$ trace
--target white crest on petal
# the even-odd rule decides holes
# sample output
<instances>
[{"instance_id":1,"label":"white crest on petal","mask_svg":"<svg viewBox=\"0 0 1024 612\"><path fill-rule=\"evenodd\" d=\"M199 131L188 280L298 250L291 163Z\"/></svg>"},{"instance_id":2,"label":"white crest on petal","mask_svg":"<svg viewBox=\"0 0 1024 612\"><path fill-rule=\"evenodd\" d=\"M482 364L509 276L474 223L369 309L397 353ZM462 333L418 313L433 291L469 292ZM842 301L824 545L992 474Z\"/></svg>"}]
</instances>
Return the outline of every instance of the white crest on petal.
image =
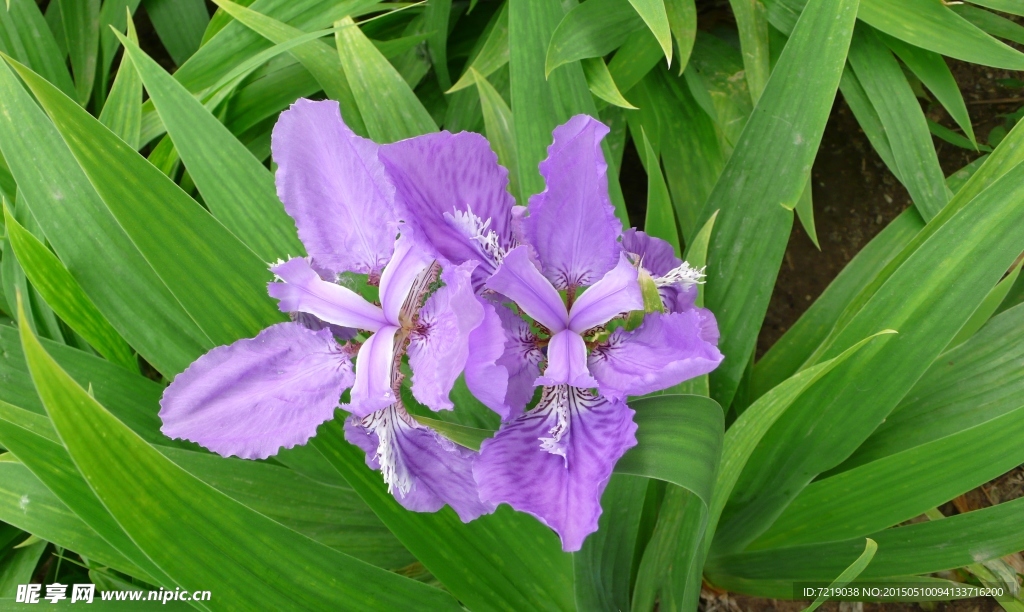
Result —
<instances>
[{"instance_id":1,"label":"white crest on petal","mask_svg":"<svg viewBox=\"0 0 1024 612\"><path fill-rule=\"evenodd\" d=\"M390 494L394 495L399 494L404 497L412 488L412 479L400 451L398 439L404 429L418 426L398 402L364 417L360 424L378 437L378 446L375 456Z\"/></svg>"},{"instance_id":2,"label":"white crest on petal","mask_svg":"<svg viewBox=\"0 0 1024 612\"><path fill-rule=\"evenodd\" d=\"M550 453L566 458L566 449L561 443L569 428L569 387L565 385L553 387L546 387L541 400L538 405L538 409L546 408L555 412L555 423L549 430L549 437L539 439L541 443L541 449Z\"/></svg>"},{"instance_id":3,"label":"white crest on petal","mask_svg":"<svg viewBox=\"0 0 1024 612\"><path fill-rule=\"evenodd\" d=\"M654 278L655 285L659 287L672 286L670 285L681 284L685 286L690 286L703 283L705 278L704 267L697 269L691 267L689 263L684 261L681 265L671 270L662 276Z\"/></svg>"},{"instance_id":4,"label":"white crest on petal","mask_svg":"<svg viewBox=\"0 0 1024 612\"><path fill-rule=\"evenodd\" d=\"M501 245L498 234L490 228L492 220L488 217L485 221L471 211L471 207L467 206L467 211L456 210L452 213L445 212L444 215L448 223L469 239L477 243L479 252L492 264L496 267L501 264L507 252Z\"/></svg>"}]
</instances>

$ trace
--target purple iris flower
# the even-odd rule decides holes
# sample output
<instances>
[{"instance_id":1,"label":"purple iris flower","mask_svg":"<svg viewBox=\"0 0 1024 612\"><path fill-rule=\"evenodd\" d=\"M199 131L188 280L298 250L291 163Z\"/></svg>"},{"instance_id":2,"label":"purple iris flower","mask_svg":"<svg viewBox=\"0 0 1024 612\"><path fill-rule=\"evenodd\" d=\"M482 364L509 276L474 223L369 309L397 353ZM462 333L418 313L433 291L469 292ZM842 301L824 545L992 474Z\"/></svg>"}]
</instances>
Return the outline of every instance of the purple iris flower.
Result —
<instances>
[{"instance_id":1,"label":"purple iris flower","mask_svg":"<svg viewBox=\"0 0 1024 612\"><path fill-rule=\"evenodd\" d=\"M625 398L661 390L714 369L723 358L717 349L718 329L710 312L692 307L699 274L677 260L667 243L630 230L624 237L607 193L607 167L599 144L609 129L589 116L576 116L554 130L554 141L540 167L547 189L529 200L529 208L516 207L506 190L507 176L483 138L469 134L431 134L381 147L380 156L395 186L398 211L414 239L440 261L456 265L479 261L472 280L479 293L497 303L495 312L505 334L481 336L478 342L501 344L498 350L476 347L479 354L500 354L493 363L494 387L479 398L504 418L497 435L485 441L473 470L485 503L504 503L531 514L559 533L565 551L578 550L586 536L597 529L601 496L617 460L636 443L636 426ZM648 313L639 327L629 331L620 325L628 312L644 308L636 267L643 266L671 301L664 313ZM524 412L536 386L543 386L539 403Z\"/></svg>"},{"instance_id":2,"label":"purple iris flower","mask_svg":"<svg viewBox=\"0 0 1024 612\"><path fill-rule=\"evenodd\" d=\"M433 410L452 410L449 392L471 358L471 339L502 335L494 307L474 294L472 278L478 262L440 263L409 237L395 214L394 189L377 155L378 145L353 134L341 120L337 103L300 100L281 116L272 136L278 191L311 257L291 259L271 267L279 282L269 283L268 291L295 320L268 327L256 337L214 349L196 361L169 385L161 401L162 431L170 437L190 439L222 455L258 459L307 441L339 406L353 415L345 423L346 438L366 451L368 466L381 470L391 492L408 510L435 511L448 503L465 522L494 510L495 504L481 501L471 468L479 455L455 444L411 417L400 397L403 356L412 372L411 389L415 400ZM343 271L367 274L370 284L379 284L379 307L336 280ZM486 348L468 369L485 378L499 354L487 343L475 342ZM351 387L350 404L338 406L343 393Z\"/></svg>"}]
</instances>

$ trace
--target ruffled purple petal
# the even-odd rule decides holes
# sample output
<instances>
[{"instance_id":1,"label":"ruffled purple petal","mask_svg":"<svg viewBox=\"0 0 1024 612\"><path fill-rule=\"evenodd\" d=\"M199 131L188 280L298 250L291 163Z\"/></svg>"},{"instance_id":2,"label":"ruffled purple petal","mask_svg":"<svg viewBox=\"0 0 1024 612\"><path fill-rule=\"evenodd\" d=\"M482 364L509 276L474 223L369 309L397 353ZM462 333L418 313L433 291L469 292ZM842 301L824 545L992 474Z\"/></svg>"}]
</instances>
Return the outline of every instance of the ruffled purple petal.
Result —
<instances>
[{"instance_id":1,"label":"ruffled purple petal","mask_svg":"<svg viewBox=\"0 0 1024 612\"><path fill-rule=\"evenodd\" d=\"M378 273L392 253L397 218L394 209L394 190L377 155L378 145L353 133L342 121L338 103L330 100L318 101L300 99L281 115L272 133L272 155L279 168L276 175L277 192L287 212L295 220L299 235L309 254L319 265L333 273L348 271L369 274Z\"/></svg>"},{"instance_id":2,"label":"ruffled purple petal","mask_svg":"<svg viewBox=\"0 0 1024 612\"><path fill-rule=\"evenodd\" d=\"M289 322L272 325L252 339L242 339L230 345L215 348L201 357L175 378L161 399L162 432L169 437L191 440L221 455L262 460L285 448L306 443L320 424L332 418L342 394L354 381L349 355L334 340L327 329L315 332Z\"/></svg>"},{"instance_id":3,"label":"ruffled purple petal","mask_svg":"<svg viewBox=\"0 0 1024 612\"><path fill-rule=\"evenodd\" d=\"M642 293L637 278L637 271L624 255L620 255L618 265L590 287L576 300L571 309L569 328L581 334L588 329L605 323L619 314L633 310L642 310L644 306Z\"/></svg>"},{"instance_id":4,"label":"ruffled purple petal","mask_svg":"<svg viewBox=\"0 0 1024 612\"><path fill-rule=\"evenodd\" d=\"M400 325L400 318L401 311L421 274L434 260L424 251L416 246L414 242L404 235L396 242L394 255L384 269L380 280L379 291L380 299L386 320L393 325Z\"/></svg>"},{"instance_id":5,"label":"ruffled purple petal","mask_svg":"<svg viewBox=\"0 0 1024 612\"><path fill-rule=\"evenodd\" d=\"M411 418L400 404L394 404L361 420L349 419L345 425L346 439L367 452L366 462L372 468L381 470L390 492L402 506L409 510L420 512L435 512L446 504L453 508L463 522L468 522L482 515L492 513L496 506L481 501L472 471L473 464L478 457L477 453L455 444L431 429L420 424Z\"/></svg>"},{"instance_id":6,"label":"ruffled purple petal","mask_svg":"<svg viewBox=\"0 0 1024 612\"><path fill-rule=\"evenodd\" d=\"M512 247L511 210L515 202L507 190L509 172L498 164L497 158L486 139L478 134L466 132L455 134L439 132L408 139L381 147L380 156L396 188L396 204L415 237L435 257L456 264L472 260L481 261L480 280L493 272L498 262L494 247L503 252ZM488 240L489 233L493 233L493 242Z\"/></svg>"},{"instance_id":7,"label":"ruffled purple petal","mask_svg":"<svg viewBox=\"0 0 1024 612\"><path fill-rule=\"evenodd\" d=\"M646 315L643 324L632 332L619 329L612 333L607 343L592 352L589 361L590 371L597 380L601 394L618 399L646 394L667 388L689 379L711 372L724 358L717 348L718 332L713 315L707 309L692 309L685 312L668 314L652 313Z\"/></svg>"},{"instance_id":8,"label":"ruffled purple petal","mask_svg":"<svg viewBox=\"0 0 1024 612\"><path fill-rule=\"evenodd\" d=\"M520 246L509 252L495 274L485 283L486 287L509 298L533 319L553 332L560 331L568 326L568 314L561 297L549 281L541 274L530 260L528 248Z\"/></svg>"},{"instance_id":9,"label":"ruffled purple petal","mask_svg":"<svg viewBox=\"0 0 1024 612\"><path fill-rule=\"evenodd\" d=\"M272 267L271 271L284 282L268 282L268 294L279 301L279 308L284 312L303 312L311 314L326 322L345 327L375 331L387 323L381 309L371 304L356 293L338 284L325 281L315 272L306 258L293 258L286 262Z\"/></svg>"},{"instance_id":10,"label":"ruffled purple petal","mask_svg":"<svg viewBox=\"0 0 1024 612\"><path fill-rule=\"evenodd\" d=\"M682 264L682 260L677 257L671 244L664 240L647 234L633 227L623 232L621 244L623 251L635 255L640 260L642 267L655 277L662 276Z\"/></svg>"},{"instance_id":11,"label":"ruffled purple petal","mask_svg":"<svg viewBox=\"0 0 1024 612\"><path fill-rule=\"evenodd\" d=\"M587 115L577 115L553 131L553 143L548 149L548 157L538 166L547 183L544 191L530 198L529 215L525 221L526 235L539 256L545 276L560 290L592 284L615 266L620 248L617 241L622 229L608 195L607 168L600 142L610 129Z\"/></svg>"},{"instance_id":12,"label":"ruffled purple petal","mask_svg":"<svg viewBox=\"0 0 1024 612\"><path fill-rule=\"evenodd\" d=\"M499 415L504 420L510 416L512 407L507 396L509 388L509 372L506 366L499 364L499 360L505 355L506 335L501 319L492 304L477 297L484 314L483 320L471 333L469 339L469 355L465 368L464 374L467 387L476 398Z\"/></svg>"},{"instance_id":13,"label":"ruffled purple petal","mask_svg":"<svg viewBox=\"0 0 1024 612\"><path fill-rule=\"evenodd\" d=\"M363 343L358 352L356 360L355 378L350 397L349 411L357 416L364 417L395 402L397 398L393 390L393 373L395 336L399 328L389 325L381 328Z\"/></svg>"},{"instance_id":14,"label":"ruffled purple petal","mask_svg":"<svg viewBox=\"0 0 1024 612\"><path fill-rule=\"evenodd\" d=\"M600 499L616 462L630 448L636 445L634 412L624 403L606 399L572 387L546 387L543 398L536 408L503 425L494 438L484 441L474 471L482 499L495 504L507 503L517 510L530 513L560 534L564 551L578 551L585 537L596 530L601 512Z\"/></svg>"},{"instance_id":15,"label":"ruffled purple petal","mask_svg":"<svg viewBox=\"0 0 1024 612\"><path fill-rule=\"evenodd\" d=\"M584 339L577 333L571 330L563 330L550 338L547 349L547 359L548 363L543 376L539 377L535 384L548 386L563 385L567 384L575 387L586 388L592 388L598 385L587 369L587 359L588 351Z\"/></svg>"},{"instance_id":16,"label":"ruffled purple petal","mask_svg":"<svg viewBox=\"0 0 1024 612\"><path fill-rule=\"evenodd\" d=\"M535 382L539 374L539 365L545 358L537 345L537 340L527 323L507 308L499 306L494 309L504 329L505 336L504 353L496 363L508 372L508 381L505 402L509 409L507 413L501 415L503 420L519 415L535 394Z\"/></svg>"},{"instance_id":17,"label":"ruffled purple petal","mask_svg":"<svg viewBox=\"0 0 1024 612\"><path fill-rule=\"evenodd\" d=\"M411 335L407 352L412 373L412 393L419 402L434 410L451 410L454 406L449 397L449 393L458 377L466 366L470 351L470 334L484 321L484 308L474 293L471 277L478 262L470 261L461 265L445 269L440 276L444 285L431 296L420 311L416 329Z\"/></svg>"},{"instance_id":18,"label":"ruffled purple petal","mask_svg":"<svg viewBox=\"0 0 1024 612\"><path fill-rule=\"evenodd\" d=\"M673 285L663 286L658 288L666 312L684 312L695 308L695 302L700 288L695 284L677 284Z\"/></svg>"}]
</instances>

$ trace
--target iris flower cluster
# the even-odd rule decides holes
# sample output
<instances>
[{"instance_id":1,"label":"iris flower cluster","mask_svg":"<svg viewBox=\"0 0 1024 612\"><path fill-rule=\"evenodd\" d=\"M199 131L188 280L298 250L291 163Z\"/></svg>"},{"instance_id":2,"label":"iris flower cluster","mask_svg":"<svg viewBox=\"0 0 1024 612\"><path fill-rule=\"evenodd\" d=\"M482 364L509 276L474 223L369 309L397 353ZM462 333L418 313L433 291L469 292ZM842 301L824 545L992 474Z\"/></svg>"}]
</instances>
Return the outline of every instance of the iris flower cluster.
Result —
<instances>
[{"instance_id":1,"label":"iris flower cluster","mask_svg":"<svg viewBox=\"0 0 1024 612\"><path fill-rule=\"evenodd\" d=\"M597 527L601 495L619 458L638 441L628 397L653 393L713 370L722 359L714 315L693 303L702 274L677 258L669 244L635 229L623 232L609 198L601 141L609 129L585 114L555 128L547 159L539 166L547 188L518 207L508 191L508 175L483 137L473 133L434 133L382 146L358 136L343 123L337 102L300 100L281 115L271 138L278 193L309 255L275 263L268 291L292 321L273 325L254 337L212 349L174 379L161 400L163 433L195 442L223 456L262 459L308 441L338 408L346 412L345 438L365 451L368 466L380 470L391 494L408 510L431 512L447 504L466 522L493 511L501 502L531 514L560 534L564 550L575 551ZM501 418L501 427L476 450L460 446L409 413L411 401L436 412L456 408L449 395L461 375L470 393ZM661 302L635 325L635 314L646 311L641 279L656 289Z\"/></svg>"}]
</instances>

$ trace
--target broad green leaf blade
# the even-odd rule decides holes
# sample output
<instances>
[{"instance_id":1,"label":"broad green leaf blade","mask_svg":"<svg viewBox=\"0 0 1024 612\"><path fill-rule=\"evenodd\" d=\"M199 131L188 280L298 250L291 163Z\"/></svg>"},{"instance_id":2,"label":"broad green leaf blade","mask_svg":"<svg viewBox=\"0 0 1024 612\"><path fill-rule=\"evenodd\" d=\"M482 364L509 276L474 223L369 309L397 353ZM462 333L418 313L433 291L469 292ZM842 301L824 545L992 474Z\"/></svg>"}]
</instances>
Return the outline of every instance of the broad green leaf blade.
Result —
<instances>
[{"instance_id":1,"label":"broad green leaf blade","mask_svg":"<svg viewBox=\"0 0 1024 612\"><path fill-rule=\"evenodd\" d=\"M580 60L589 89L593 94L608 103L622 108L636 110L635 106L625 99L615 83L607 66L602 58L597 57Z\"/></svg>"},{"instance_id":2,"label":"broad green leaf blade","mask_svg":"<svg viewBox=\"0 0 1024 612\"><path fill-rule=\"evenodd\" d=\"M266 295L266 283L272 279L265 263L167 177L60 92L23 66L13 64L48 113L109 210L191 317L215 344L227 344L244 337L251 337L270 324L283 320L283 316Z\"/></svg>"},{"instance_id":3,"label":"broad green leaf blade","mask_svg":"<svg viewBox=\"0 0 1024 612\"><path fill-rule=\"evenodd\" d=\"M959 330L1024 248L1024 236L1001 230L1024 222L1024 182L1024 165L1019 165L961 208L953 201L906 248L902 263L848 323L812 359L831 356L881 327L899 330L899 338L875 344L859 352L798 401L775 426L762 445L742 479L743 496L735 498L728 525L740 547L764 531L798 492L820 473L834 467L847 458L884 419ZM970 182L957 193L957 199L971 188ZM931 234L918 243L923 233ZM788 468L778 470L783 461Z\"/></svg>"},{"instance_id":4,"label":"broad green leaf blade","mask_svg":"<svg viewBox=\"0 0 1024 612\"><path fill-rule=\"evenodd\" d=\"M487 37L479 51L460 78L446 93L453 93L474 84L473 76L469 71L470 67L483 76L488 77L500 68L509 63L509 23L508 18L509 4L507 0L496 15Z\"/></svg>"},{"instance_id":5,"label":"broad green leaf blade","mask_svg":"<svg viewBox=\"0 0 1024 612\"><path fill-rule=\"evenodd\" d=\"M45 540L49 541L115 569L142 578L144 574L90 527L56 496L25 466L8 455L2 455L0 459L0 520L14 525ZM25 498L29 500L27 504L21 504Z\"/></svg>"},{"instance_id":6,"label":"broad green leaf blade","mask_svg":"<svg viewBox=\"0 0 1024 612\"><path fill-rule=\"evenodd\" d=\"M615 54L608 66L614 81L622 92L630 92L635 85L657 65L663 56L661 49L657 41L648 29L641 27L630 35Z\"/></svg>"},{"instance_id":7,"label":"broad green leaf blade","mask_svg":"<svg viewBox=\"0 0 1024 612\"><path fill-rule=\"evenodd\" d=\"M392 607L408 609L458 609L457 603L444 592L371 566L316 543L239 504L184 471L139 438L78 386L56 363L27 329L22 328L22 343L33 379L57 432L86 481L117 521L179 587L201 589L203 583L217 583L225 599L281 608L330 606L345 609ZM192 554L202 548L203 555Z\"/></svg>"},{"instance_id":8,"label":"broad green leaf blade","mask_svg":"<svg viewBox=\"0 0 1024 612\"><path fill-rule=\"evenodd\" d=\"M1024 5L1022 5L1016 0L969 0L972 4L1020 16L1024 16Z\"/></svg>"},{"instance_id":9,"label":"broad green leaf blade","mask_svg":"<svg viewBox=\"0 0 1024 612\"><path fill-rule=\"evenodd\" d=\"M211 212L236 236L265 262L272 262L284 257L305 255L295 232L294 225L277 196L273 175L196 99L131 41L124 40L126 54L136 66L177 150Z\"/></svg>"},{"instance_id":10,"label":"broad green leaf blade","mask_svg":"<svg viewBox=\"0 0 1024 612\"><path fill-rule=\"evenodd\" d=\"M631 33L644 27L644 21L628 0L590 0L574 7L562 18L552 34L546 53L544 66L545 76L550 75L553 70L561 65L585 58L604 56L622 45ZM651 5L656 1L660 4L662 0L647 0Z\"/></svg>"},{"instance_id":11,"label":"broad green leaf blade","mask_svg":"<svg viewBox=\"0 0 1024 612\"><path fill-rule=\"evenodd\" d=\"M515 145L515 130L511 111L505 101L489 82L485 76L470 67L468 72L475 80L479 95L487 138L498 157L499 164L508 169L509 173L509 189L516 201L521 204L526 203L523 199L519 184L518 160Z\"/></svg>"},{"instance_id":12,"label":"broad green leaf blade","mask_svg":"<svg viewBox=\"0 0 1024 612\"><path fill-rule=\"evenodd\" d=\"M5 11L0 11L0 50L31 67L68 95L75 95L75 86L67 67L67 50L61 50L58 42L66 44L65 36L62 23L57 22L61 29L53 33L49 28L34 0L10 0ZM53 1L49 6L56 7L59 16L59 2Z\"/></svg>"},{"instance_id":13,"label":"broad green leaf blade","mask_svg":"<svg viewBox=\"0 0 1024 612\"><path fill-rule=\"evenodd\" d=\"M672 62L672 36L665 4L663 0L629 0L630 3L658 41L666 58L669 67Z\"/></svg>"},{"instance_id":14,"label":"broad green leaf blade","mask_svg":"<svg viewBox=\"0 0 1024 612\"><path fill-rule=\"evenodd\" d=\"M580 551L573 554L573 565L575 577L575 602L577 610L628 610L630 605L631 574L637 535L649 479L617 474L611 477L601 499L602 510L597 531L586 538Z\"/></svg>"},{"instance_id":15,"label":"broad green leaf blade","mask_svg":"<svg viewBox=\"0 0 1024 612\"><path fill-rule=\"evenodd\" d=\"M1021 268L1021 261L1017 261L1013 270L994 287L949 344L947 350L956 347L971 337L988 322L991 316L995 313L1010 291L1020 276Z\"/></svg>"},{"instance_id":16,"label":"broad green leaf blade","mask_svg":"<svg viewBox=\"0 0 1024 612\"><path fill-rule=\"evenodd\" d=\"M143 0L143 4L161 41L176 64L181 66L199 47L210 18L204 0Z\"/></svg>"},{"instance_id":17,"label":"broad green leaf blade","mask_svg":"<svg viewBox=\"0 0 1024 612\"><path fill-rule=\"evenodd\" d=\"M678 74L682 74L687 65L695 42L697 25L697 12L694 0L665 0L665 7L670 28L678 46Z\"/></svg>"},{"instance_id":18,"label":"broad green leaf blade","mask_svg":"<svg viewBox=\"0 0 1024 612\"><path fill-rule=\"evenodd\" d=\"M105 98L112 63L119 46L114 30L127 34L129 21L140 3L140 0L105 0L100 10L100 49L98 85L101 91L101 98Z\"/></svg>"},{"instance_id":19,"label":"broad green leaf blade","mask_svg":"<svg viewBox=\"0 0 1024 612\"><path fill-rule=\"evenodd\" d=\"M730 5L737 22L745 72L745 76L752 99L756 103L764 89L770 73L769 56L768 22L764 6L760 0L730 0Z\"/></svg>"},{"instance_id":20,"label":"broad green leaf blade","mask_svg":"<svg viewBox=\"0 0 1024 612\"><path fill-rule=\"evenodd\" d=\"M678 231L670 197L662 175L660 159L651 146L646 134L642 132L648 179L648 194L646 215L644 230L647 234L660 238L672 245L674 252L681 252Z\"/></svg>"},{"instance_id":21,"label":"broad green leaf blade","mask_svg":"<svg viewBox=\"0 0 1024 612\"><path fill-rule=\"evenodd\" d=\"M959 88L946 62L939 54L911 45L885 34L879 35L885 43L924 84L943 106L972 143L977 144L969 114Z\"/></svg>"},{"instance_id":22,"label":"broad green leaf blade","mask_svg":"<svg viewBox=\"0 0 1024 612\"><path fill-rule=\"evenodd\" d=\"M792 225L792 214L784 205L794 206L802 192L828 117L843 68L848 43L855 21L857 0L829 0L811 4L806 8L781 56L758 103L701 214L698 228L715 210L720 210L708 257L708 282L705 296L706 304L716 315L722 335L721 348L726 360L711 375L712 395L727 407L731 402L753 350ZM797 85L807 94L795 97L790 94ZM734 248L738 244L746 245L741 252Z\"/></svg>"},{"instance_id":23,"label":"broad green leaf blade","mask_svg":"<svg viewBox=\"0 0 1024 612\"><path fill-rule=\"evenodd\" d=\"M83 106L88 102L91 96L97 70L97 63L99 48L99 28L100 0L58 0L60 3L62 19L74 77L77 100Z\"/></svg>"},{"instance_id":24,"label":"broad green leaf blade","mask_svg":"<svg viewBox=\"0 0 1024 612\"><path fill-rule=\"evenodd\" d=\"M99 116L99 121L135 150L139 149L141 145L142 101L142 81L130 57L123 55L114 83ZM128 37L133 43L138 44L138 40L133 23L128 19Z\"/></svg>"},{"instance_id":25,"label":"broad green leaf blade","mask_svg":"<svg viewBox=\"0 0 1024 612\"><path fill-rule=\"evenodd\" d=\"M860 27L855 32L850 49L849 59L855 73L877 112L887 135L900 177L925 220L931 220L945 205L949 199L945 181L923 112L898 63L877 35L870 28Z\"/></svg>"},{"instance_id":26,"label":"broad green leaf blade","mask_svg":"<svg viewBox=\"0 0 1024 612\"><path fill-rule=\"evenodd\" d=\"M940 356L889 416L855 452L850 458L828 474L834 474L975 427L1024 405L1024 371L1019 367L1020 359L1024 359L1024 307L1019 305L996 316L980 331L962 345Z\"/></svg>"},{"instance_id":27,"label":"broad green leaf blade","mask_svg":"<svg viewBox=\"0 0 1024 612\"><path fill-rule=\"evenodd\" d=\"M1017 499L999 505L942 519L885 530L869 535L879 546L872 563L858 576L864 581L932 573L998 558L1024 549L1024 533L1018 527L1024 518L1024 499ZM863 537L850 540L731 555L710 559L706 569L709 582L721 588L756 593L757 581L787 581L791 594L793 581L829 581L843 570L847 559L855 557L863 547Z\"/></svg>"},{"instance_id":28,"label":"broad green leaf blade","mask_svg":"<svg viewBox=\"0 0 1024 612\"><path fill-rule=\"evenodd\" d=\"M133 351L97 309L75 280L52 252L34 236L20 225L5 207L4 214L7 233L14 252L5 255L15 255L33 286L57 315L94 347L102 355L131 371L138 371L138 365Z\"/></svg>"},{"instance_id":29,"label":"broad green leaf blade","mask_svg":"<svg viewBox=\"0 0 1024 612\"><path fill-rule=\"evenodd\" d=\"M335 49L323 42L309 41L289 51L313 75L330 98L338 101L347 124L358 134L365 136L367 132L350 87L341 66L340 59ZM226 13L278 45L307 35L303 31L226 0L220 0L219 5Z\"/></svg>"},{"instance_id":30,"label":"broad green leaf blade","mask_svg":"<svg viewBox=\"0 0 1024 612\"><path fill-rule=\"evenodd\" d=\"M4 62L0 67L0 146L24 197L58 256L71 274L108 320L142 356L162 373L172 375L181 371L198 356L214 345L190 318L140 253L102 201L52 124Z\"/></svg>"},{"instance_id":31,"label":"broad green leaf blade","mask_svg":"<svg viewBox=\"0 0 1024 612\"><path fill-rule=\"evenodd\" d=\"M980 8L970 5L956 5L949 7L955 12L969 22L991 35L997 37L1020 44L1024 41L1024 27L1010 20Z\"/></svg>"},{"instance_id":32,"label":"broad green leaf blade","mask_svg":"<svg viewBox=\"0 0 1024 612\"><path fill-rule=\"evenodd\" d=\"M910 208L896 218L862 249L791 328L772 347L755 365L751 382L751 396L757 398L798 371L816 349L826 338L847 305L857 294L865 283L877 275L890 260L897 255L925 225L916 209Z\"/></svg>"},{"instance_id":33,"label":"broad green leaf blade","mask_svg":"<svg viewBox=\"0 0 1024 612\"><path fill-rule=\"evenodd\" d=\"M707 507L702 499L694 493L684 488L669 485L659 510L657 523L640 563L633 591L632 606L635 610L663 609L674 610L693 609L699 597L700 567L698 560L699 546L706 532Z\"/></svg>"},{"instance_id":34,"label":"broad green leaf blade","mask_svg":"<svg viewBox=\"0 0 1024 612\"><path fill-rule=\"evenodd\" d=\"M452 0L428 0L424 16L424 26L428 32L427 45L438 82L442 90L449 90L452 85L448 67L447 51L450 13L452 9Z\"/></svg>"},{"instance_id":35,"label":"broad green leaf blade","mask_svg":"<svg viewBox=\"0 0 1024 612\"><path fill-rule=\"evenodd\" d=\"M793 501L766 532L748 546L747 550L758 550L816 542L841 540L872 533L914 517L1009 471L1024 462L1024 450L1019 442L1024 433L1024 405L1015 410L976 426L874 461L810 484ZM900 495L891 495L897 489Z\"/></svg>"},{"instance_id":36,"label":"broad green leaf blade","mask_svg":"<svg viewBox=\"0 0 1024 612\"><path fill-rule=\"evenodd\" d=\"M864 552L830 584L830 589L840 589L856 579L870 563L878 549L878 544L873 540L867 537ZM805 612L812 612L828 599L824 594L815 599Z\"/></svg>"},{"instance_id":37,"label":"broad green leaf blade","mask_svg":"<svg viewBox=\"0 0 1024 612\"><path fill-rule=\"evenodd\" d=\"M436 513L413 513L402 508L388 492L380 473L366 468L363 451L345 441L342 424L336 420L323 425L312 442L345 478L352 487L417 559L468 608L475 610L573 610L573 569L570 555L561 552L556 536L533 518L502 506L494 513L463 524L452 510L447 507Z\"/></svg>"},{"instance_id":38,"label":"broad green leaf blade","mask_svg":"<svg viewBox=\"0 0 1024 612\"><path fill-rule=\"evenodd\" d=\"M349 17L337 24L336 40L342 67L350 85L357 105L370 137L378 143L391 142L438 130L436 124L404 79Z\"/></svg>"}]
</instances>

